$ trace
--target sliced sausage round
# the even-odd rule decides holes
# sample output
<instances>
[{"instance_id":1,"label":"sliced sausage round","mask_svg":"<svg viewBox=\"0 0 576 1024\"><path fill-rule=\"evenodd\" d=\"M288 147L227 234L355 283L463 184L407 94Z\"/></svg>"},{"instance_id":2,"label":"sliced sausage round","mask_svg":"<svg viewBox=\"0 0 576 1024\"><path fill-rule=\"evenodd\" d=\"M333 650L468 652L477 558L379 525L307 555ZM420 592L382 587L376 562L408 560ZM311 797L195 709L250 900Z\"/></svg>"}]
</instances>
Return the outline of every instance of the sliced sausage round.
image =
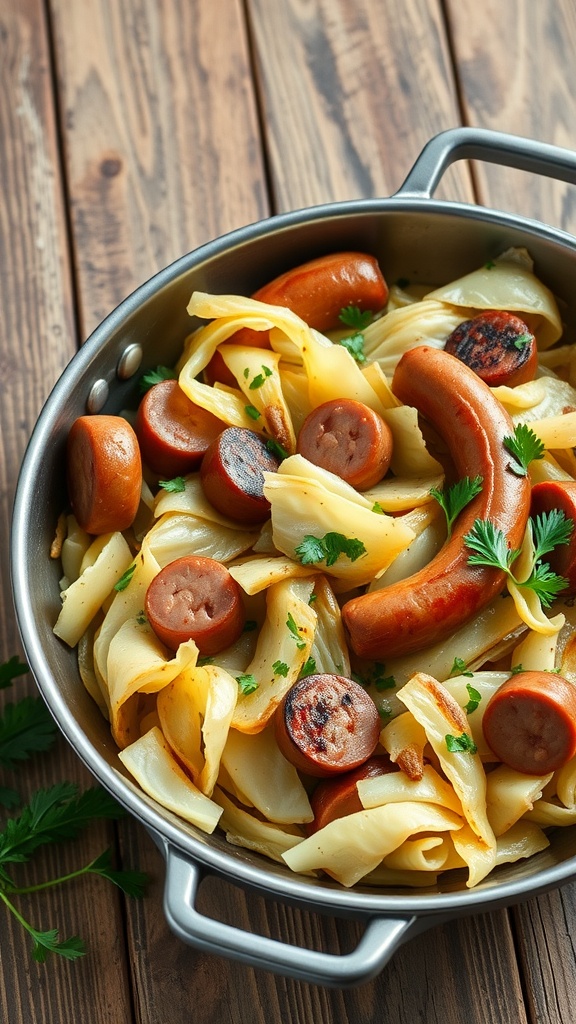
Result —
<instances>
[{"instance_id":1,"label":"sliced sausage round","mask_svg":"<svg viewBox=\"0 0 576 1024\"><path fill-rule=\"evenodd\" d=\"M561 597L572 595L576 593L576 481L543 481L532 486L531 499L531 509L530 513L533 518L556 509L560 510L572 524L572 529L568 543L559 545L544 556L544 560L548 563L552 571L567 580L568 585L561 593Z\"/></svg>"},{"instance_id":2,"label":"sliced sausage round","mask_svg":"<svg viewBox=\"0 0 576 1024\"><path fill-rule=\"evenodd\" d=\"M91 534L98 535L127 529L132 524L139 506L142 483L142 464L137 438L131 425L123 417L108 415L81 416L72 424L67 441L67 472L68 492L73 512L81 528Z\"/></svg>"},{"instance_id":3,"label":"sliced sausage round","mask_svg":"<svg viewBox=\"0 0 576 1024\"><path fill-rule=\"evenodd\" d=\"M156 384L147 391L139 405L135 427L144 461L153 472L167 479L194 471L198 467L207 448L224 427L224 423L208 411L191 402L176 380L167 380Z\"/></svg>"},{"instance_id":4,"label":"sliced sausage round","mask_svg":"<svg viewBox=\"0 0 576 1024\"><path fill-rule=\"evenodd\" d=\"M264 472L277 472L280 460L267 449L265 441L256 433L244 428L230 427L223 430L206 451L201 466L201 480L206 497L218 511L232 519L246 523L262 523L270 514L270 504L264 495Z\"/></svg>"},{"instance_id":5,"label":"sliced sausage round","mask_svg":"<svg viewBox=\"0 0 576 1024\"><path fill-rule=\"evenodd\" d=\"M483 730L486 741L497 758L515 770L528 774L545 774L559 769L576 754L576 687L558 674L538 671L524 671L511 676L488 701L483 718Z\"/></svg>"},{"instance_id":6,"label":"sliced sausage round","mask_svg":"<svg viewBox=\"0 0 576 1024\"><path fill-rule=\"evenodd\" d=\"M382 755L374 755L357 768L337 777L326 778L317 785L310 799L311 806L314 813L314 820L305 827L308 834L312 834L334 820L362 810L362 805L358 794L357 785L359 781L400 770L393 764L387 754Z\"/></svg>"},{"instance_id":7,"label":"sliced sausage round","mask_svg":"<svg viewBox=\"0 0 576 1024\"><path fill-rule=\"evenodd\" d=\"M491 387L506 385L512 387L534 379L538 362L536 340L529 328L520 318L506 311L488 310L457 326L446 341L445 350L465 363Z\"/></svg>"},{"instance_id":8,"label":"sliced sausage round","mask_svg":"<svg viewBox=\"0 0 576 1024\"><path fill-rule=\"evenodd\" d=\"M275 733L280 750L295 767L306 774L323 777L346 772L361 765L373 752L378 742L381 726L380 717L373 701L361 686L349 678L329 673L310 675L300 680L288 691L275 713Z\"/></svg>"},{"instance_id":9,"label":"sliced sausage round","mask_svg":"<svg viewBox=\"0 0 576 1024\"><path fill-rule=\"evenodd\" d=\"M240 588L225 566L215 560L201 556L185 556L175 560L160 570L149 585L145 600L145 613L156 636L171 650L176 651L181 643L193 639L202 655L214 655L225 649L238 639L244 629L245 613Z\"/></svg>"},{"instance_id":10,"label":"sliced sausage round","mask_svg":"<svg viewBox=\"0 0 576 1024\"><path fill-rule=\"evenodd\" d=\"M311 462L335 474L360 491L368 489L378 483L386 473L390 465L393 443L391 430L380 415L362 403L349 399L336 399L327 402L313 410L304 421L298 436L297 451Z\"/></svg>"}]
</instances>

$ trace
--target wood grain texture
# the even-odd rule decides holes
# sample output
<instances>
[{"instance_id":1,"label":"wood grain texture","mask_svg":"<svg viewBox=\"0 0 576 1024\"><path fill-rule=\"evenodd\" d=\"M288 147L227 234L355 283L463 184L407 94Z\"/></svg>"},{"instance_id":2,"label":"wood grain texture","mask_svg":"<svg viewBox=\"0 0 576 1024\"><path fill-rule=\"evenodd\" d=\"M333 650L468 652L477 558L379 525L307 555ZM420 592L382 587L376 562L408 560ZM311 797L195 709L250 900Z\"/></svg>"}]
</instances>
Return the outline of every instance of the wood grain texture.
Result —
<instances>
[{"instance_id":1,"label":"wood grain texture","mask_svg":"<svg viewBox=\"0 0 576 1024\"><path fill-rule=\"evenodd\" d=\"M263 170L240 0L221 0L217 3L145 0L119 4L112 0L81 4L63 0L52 2L74 242L82 336L86 336L133 288L186 252L228 230L260 218L267 213Z\"/></svg>"},{"instance_id":2,"label":"wood grain texture","mask_svg":"<svg viewBox=\"0 0 576 1024\"><path fill-rule=\"evenodd\" d=\"M472 0L446 0L457 63L457 71L465 120L469 124L511 133L573 149L576 143L576 73L573 60L576 47L576 7L571 0L546 0L534 3L529 0L485 0L481 5ZM571 232L576 231L576 187L520 172L478 163L476 169L480 200L485 204L536 219Z\"/></svg>"},{"instance_id":3,"label":"wood grain texture","mask_svg":"<svg viewBox=\"0 0 576 1024\"><path fill-rule=\"evenodd\" d=\"M453 78L439 3L422 0L388 0L384 4L367 0L248 0L261 92L275 208L282 210L336 200L387 196L398 189L424 144L436 133L460 123ZM438 194L454 199L470 199L472 194L465 164L449 170Z\"/></svg>"}]
</instances>

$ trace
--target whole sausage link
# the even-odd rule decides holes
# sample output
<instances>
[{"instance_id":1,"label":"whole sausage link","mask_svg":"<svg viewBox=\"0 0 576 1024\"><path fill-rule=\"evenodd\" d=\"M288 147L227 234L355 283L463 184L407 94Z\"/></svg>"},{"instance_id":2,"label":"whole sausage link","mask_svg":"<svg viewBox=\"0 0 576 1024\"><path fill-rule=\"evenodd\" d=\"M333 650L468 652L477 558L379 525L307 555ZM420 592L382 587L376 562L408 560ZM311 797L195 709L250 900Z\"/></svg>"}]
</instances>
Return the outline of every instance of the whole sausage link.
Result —
<instances>
[{"instance_id":1,"label":"whole sausage link","mask_svg":"<svg viewBox=\"0 0 576 1024\"><path fill-rule=\"evenodd\" d=\"M511 457L504 446L504 438L513 434L512 421L490 390L472 370L444 351L421 346L407 351L398 363L393 380L393 390L401 401L416 408L433 426L446 443L460 478L483 476L482 491L460 513L451 537L432 561L416 574L388 587L353 598L343 606L343 619L353 649L361 657L380 660L419 650L448 637L494 599L504 586L505 574L498 569L468 565L469 552L463 538L477 519L488 519L506 535L510 548L518 548L522 541L530 507L530 483L526 477L518 476L510 469Z\"/></svg>"}]
</instances>

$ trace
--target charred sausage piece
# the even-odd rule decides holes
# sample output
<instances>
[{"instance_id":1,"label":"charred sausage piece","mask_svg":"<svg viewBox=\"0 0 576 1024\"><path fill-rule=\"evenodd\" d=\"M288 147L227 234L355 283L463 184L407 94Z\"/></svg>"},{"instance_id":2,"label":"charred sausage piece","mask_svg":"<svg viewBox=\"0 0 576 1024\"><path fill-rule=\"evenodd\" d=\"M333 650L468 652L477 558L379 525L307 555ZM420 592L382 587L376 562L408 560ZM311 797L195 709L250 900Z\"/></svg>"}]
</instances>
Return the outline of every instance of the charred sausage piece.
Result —
<instances>
[{"instance_id":1,"label":"charred sausage piece","mask_svg":"<svg viewBox=\"0 0 576 1024\"><path fill-rule=\"evenodd\" d=\"M245 428L229 427L219 434L205 453L201 466L201 480L206 496L213 506L224 515L243 523L262 523L269 515L270 505L263 492L264 479L262 473L278 471L279 459L268 450L265 443L259 435Z\"/></svg>"},{"instance_id":2,"label":"charred sausage piece","mask_svg":"<svg viewBox=\"0 0 576 1024\"><path fill-rule=\"evenodd\" d=\"M252 297L260 301L290 309L311 327L322 332L342 326L339 316L343 308L352 305L363 311L379 312L385 305L388 298L388 287L375 258L370 255L354 252L340 252L317 258L296 267L279 276L255 292ZM259 344L255 339L259 337L262 345L262 332L243 329L234 335L233 342L248 345Z\"/></svg>"},{"instance_id":3,"label":"charred sausage piece","mask_svg":"<svg viewBox=\"0 0 576 1024\"><path fill-rule=\"evenodd\" d=\"M464 535L470 531L476 518L489 520L504 533L511 548L520 547L526 526L530 503L530 484L527 477L517 476L510 468L511 458L503 443L504 438L513 434L513 422L488 387L473 371L446 352L422 346L407 351L398 363L393 380L393 391L404 403L415 407L430 421L449 449L458 477L483 477L482 491L460 513L450 538L431 562L416 574L388 587L353 598L343 605L343 619L353 649L360 656L370 660L383 660L419 650L446 638L476 614L500 593L505 583L505 574L498 569L468 565L470 552L464 542Z\"/></svg>"},{"instance_id":4,"label":"charred sausage piece","mask_svg":"<svg viewBox=\"0 0 576 1024\"><path fill-rule=\"evenodd\" d=\"M142 463L136 435L128 422L118 415L81 416L72 424L67 443L67 475L69 496L74 514L81 528L92 534L100 534L127 529L133 522L139 505L142 482Z\"/></svg>"},{"instance_id":5,"label":"charred sausage piece","mask_svg":"<svg viewBox=\"0 0 576 1024\"><path fill-rule=\"evenodd\" d=\"M568 587L562 591L561 597L568 596L576 593L576 482L570 481L543 481L533 486L531 500L531 514L533 518L556 509L561 510L573 525L568 543L559 545L551 552L546 554L544 560L549 564L552 571L568 580Z\"/></svg>"},{"instance_id":6,"label":"charred sausage piece","mask_svg":"<svg viewBox=\"0 0 576 1024\"><path fill-rule=\"evenodd\" d=\"M346 772L361 765L373 752L378 742L381 726L379 714L374 703L362 687L348 678L332 674L313 674L302 679L292 686L275 712L275 731L278 744L285 757L298 769L308 775L324 777Z\"/></svg>"},{"instance_id":7,"label":"charred sausage piece","mask_svg":"<svg viewBox=\"0 0 576 1024\"><path fill-rule=\"evenodd\" d=\"M336 399L323 404L312 411L304 422L298 436L297 451L311 462L337 475L354 487L362 491L374 486L387 473L392 455L392 434L389 427L379 415L363 403L348 399Z\"/></svg>"},{"instance_id":8,"label":"charred sausage piece","mask_svg":"<svg viewBox=\"0 0 576 1024\"><path fill-rule=\"evenodd\" d=\"M151 470L167 479L191 472L198 468L205 452L211 443L224 428L223 422L206 410L191 402L176 380L165 380L151 387L140 402L135 428L144 460Z\"/></svg>"},{"instance_id":9,"label":"charred sausage piece","mask_svg":"<svg viewBox=\"0 0 576 1024\"><path fill-rule=\"evenodd\" d=\"M498 759L519 772L537 775L555 771L568 762L576 752L576 686L554 673L527 671L512 676L493 694L486 707L483 719L483 730L486 741Z\"/></svg>"},{"instance_id":10,"label":"charred sausage piece","mask_svg":"<svg viewBox=\"0 0 576 1024\"><path fill-rule=\"evenodd\" d=\"M506 385L512 387L534 379L538 361L536 341L528 326L518 317L505 311L489 310L461 324L450 335L445 345L445 350L459 359L472 369L491 387Z\"/></svg>"},{"instance_id":11,"label":"charred sausage piece","mask_svg":"<svg viewBox=\"0 0 576 1024\"><path fill-rule=\"evenodd\" d=\"M308 834L313 834L333 820L363 810L357 789L357 782L399 770L391 761L387 755L374 755L357 768L335 778L327 778L318 784L311 797L311 804L315 819L305 827Z\"/></svg>"},{"instance_id":12,"label":"charred sausage piece","mask_svg":"<svg viewBox=\"0 0 576 1024\"><path fill-rule=\"evenodd\" d=\"M145 613L152 629L161 642L172 651L176 651L180 644L193 639L202 655L215 655L237 641L244 627L245 615L240 588L225 566L210 558L199 556L184 556L170 563L159 572L149 585L145 600Z\"/></svg>"}]
</instances>

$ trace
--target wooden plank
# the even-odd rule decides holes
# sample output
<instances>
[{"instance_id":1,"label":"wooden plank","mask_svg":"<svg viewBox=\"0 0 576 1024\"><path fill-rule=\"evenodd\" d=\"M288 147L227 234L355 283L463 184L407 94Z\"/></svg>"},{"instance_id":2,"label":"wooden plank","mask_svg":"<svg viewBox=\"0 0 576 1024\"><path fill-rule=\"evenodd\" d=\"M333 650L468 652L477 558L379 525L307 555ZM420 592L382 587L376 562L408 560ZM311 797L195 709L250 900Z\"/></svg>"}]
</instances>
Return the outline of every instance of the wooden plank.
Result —
<instances>
[{"instance_id":1,"label":"wooden plank","mask_svg":"<svg viewBox=\"0 0 576 1024\"><path fill-rule=\"evenodd\" d=\"M23 0L18 5L0 0L0 131L3 141L0 151L0 241L2 330L0 334L0 529L2 549L0 559L0 661L18 652L10 589L8 540L11 509L17 473L28 436L40 407L54 381L76 350L65 220L46 21L40 0ZM121 957L122 935L120 904L116 891L93 877L41 895L13 899L24 915L38 928L58 927L62 937L80 932L93 954L75 965L55 959L43 966L32 962L30 939L3 906L1 912L0 983L0 1018L13 1024L30 1024L41 1019L48 1024L75 1019L77 985L83 991L83 1022L129 1020L128 982ZM90 861L114 841L110 827L94 827L74 845L49 849L17 874L23 885L62 875ZM37 787L47 787L65 778L83 785L92 781L62 739L53 753L38 758L15 773L3 773L4 783L18 789L25 800ZM1 692L2 703L33 691L32 683L21 678L13 689ZM100 913L92 913L97 900Z\"/></svg>"},{"instance_id":2,"label":"wooden plank","mask_svg":"<svg viewBox=\"0 0 576 1024\"><path fill-rule=\"evenodd\" d=\"M285 210L329 201L386 196L398 189L424 144L437 132L459 125L460 119L440 3L427 0L390 0L385 4L362 0L321 0L311 5L292 0L248 0L259 75L275 208ZM466 166L462 164L448 171L437 195L452 199L473 199Z\"/></svg>"},{"instance_id":3,"label":"wooden plank","mask_svg":"<svg viewBox=\"0 0 576 1024\"><path fill-rule=\"evenodd\" d=\"M447 0L465 121L472 125L511 133L573 149L575 144L576 94L574 89L573 58L576 46L576 7L572 0L534 3L530 0L510 0L505 4L492 0L478 4L473 0ZM576 191L573 186L517 171L478 162L475 166L481 202L490 206L531 217L572 232L576 231Z\"/></svg>"}]
</instances>

